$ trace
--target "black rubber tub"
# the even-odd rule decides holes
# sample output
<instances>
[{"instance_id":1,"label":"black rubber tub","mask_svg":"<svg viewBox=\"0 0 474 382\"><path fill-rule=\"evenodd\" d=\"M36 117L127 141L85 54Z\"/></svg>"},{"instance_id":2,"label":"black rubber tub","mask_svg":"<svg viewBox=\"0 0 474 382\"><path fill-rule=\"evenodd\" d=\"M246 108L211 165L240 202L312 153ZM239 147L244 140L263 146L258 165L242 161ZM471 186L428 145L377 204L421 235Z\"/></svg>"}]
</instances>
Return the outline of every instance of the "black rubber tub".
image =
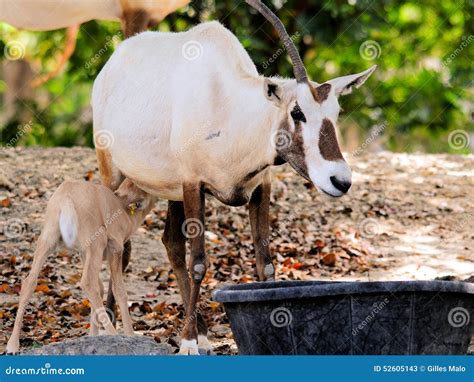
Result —
<instances>
[{"instance_id":1,"label":"black rubber tub","mask_svg":"<svg viewBox=\"0 0 474 382\"><path fill-rule=\"evenodd\" d=\"M281 282L256 283L228 286L213 292L213 300L223 303L240 353L245 354L315 355L382 354L404 355L413 354L466 354L474 327L474 284L461 282L439 281L353 282L285 281Z\"/></svg>"}]
</instances>

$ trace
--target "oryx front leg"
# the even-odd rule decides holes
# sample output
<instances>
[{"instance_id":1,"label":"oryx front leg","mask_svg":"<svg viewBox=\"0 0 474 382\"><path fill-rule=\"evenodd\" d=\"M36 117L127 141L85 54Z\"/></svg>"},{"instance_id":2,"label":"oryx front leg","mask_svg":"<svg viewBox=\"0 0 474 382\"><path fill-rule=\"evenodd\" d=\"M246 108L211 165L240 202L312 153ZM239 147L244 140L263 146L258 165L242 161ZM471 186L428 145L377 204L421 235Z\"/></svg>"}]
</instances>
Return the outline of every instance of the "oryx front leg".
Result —
<instances>
[{"instance_id":1,"label":"oryx front leg","mask_svg":"<svg viewBox=\"0 0 474 382\"><path fill-rule=\"evenodd\" d=\"M196 308L198 303L201 283L206 273L207 267L204 246L204 219L205 199L200 184L185 184L183 187L183 200L186 220L182 227L185 231L185 236L189 239L191 251L188 269L190 277L190 287L189 302L186 307L186 322L183 331L181 344L179 354L190 355L198 355L198 341L197 318L198 313Z\"/></svg>"},{"instance_id":2,"label":"oryx front leg","mask_svg":"<svg viewBox=\"0 0 474 382\"><path fill-rule=\"evenodd\" d=\"M168 206L168 210L165 227L162 240L165 247L174 273L177 281L185 310L187 311L189 303L191 287L186 262L186 231L182 228L186 221L183 202L177 201L169 201ZM201 314L197 313L198 339L198 347L210 353L212 350L212 346L207 338L208 331L206 322Z\"/></svg>"},{"instance_id":3,"label":"oryx front leg","mask_svg":"<svg viewBox=\"0 0 474 382\"><path fill-rule=\"evenodd\" d=\"M275 279L275 269L272 262L269 239L269 235L270 229L269 224L269 212L271 185L269 179L257 187L252 194L249 204L249 214L254 245L256 257L256 265L259 278L262 281Z\"/></svg>"}]
</instances>

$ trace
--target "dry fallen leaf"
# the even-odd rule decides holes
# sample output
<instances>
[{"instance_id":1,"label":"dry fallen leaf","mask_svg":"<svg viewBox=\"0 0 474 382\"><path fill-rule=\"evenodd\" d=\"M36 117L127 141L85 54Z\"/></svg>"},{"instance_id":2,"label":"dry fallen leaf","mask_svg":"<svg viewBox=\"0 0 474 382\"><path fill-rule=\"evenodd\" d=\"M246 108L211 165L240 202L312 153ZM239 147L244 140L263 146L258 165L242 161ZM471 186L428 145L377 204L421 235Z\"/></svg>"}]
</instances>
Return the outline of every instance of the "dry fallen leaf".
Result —
<instances>
[{"instance_id":1,"label":"dry fallen leaf","mask_svg":"<svg viewBox=\"0 0 474 382\"><path fill-rule=\"evenodd\" d=\"M336 254L331 252L331 253L324 254L321 259L324 265L329 266L334 266L336 262L337 258L337 256Z\"/></svg>"},{"instance_id":2,"label":"dry fallen leaf","mask_svg":"<svg viewBox=\"0 0 474 382\"><path fill-rule=\"evenodd\" d=\"M36 292L40 292L45 293L45 294L50 292L50 289L47 284L41 284L37 285L35 290Z\"/></svg>"},{"instance_id":3,"label":"dry fallen leaf","mask_svg":"<svg viewBox=\"0 0 474 382\"><path fill-rule=\"evenodd\" d=\"M0 202L0 204L1 206L6 208L11 206L12 202L11 204L11 199L7 197L7 198L2 199Z\"/></svg>"}]
</instances>

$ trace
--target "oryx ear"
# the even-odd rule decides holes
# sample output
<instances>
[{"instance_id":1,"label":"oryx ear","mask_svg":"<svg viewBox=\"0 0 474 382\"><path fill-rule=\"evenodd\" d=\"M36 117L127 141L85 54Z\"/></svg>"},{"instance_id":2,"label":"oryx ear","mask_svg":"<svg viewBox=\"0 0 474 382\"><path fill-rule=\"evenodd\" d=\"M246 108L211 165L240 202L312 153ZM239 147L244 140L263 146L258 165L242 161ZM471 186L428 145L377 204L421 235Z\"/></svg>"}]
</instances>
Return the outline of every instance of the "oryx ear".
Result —
<instances>
[{"instance_id":1,"label":"oryx ear","mask_svg":"<svg viewBox=\"0 0 474 382\"><path fill-rule=\"evenodd\" d=\"M269 100L277 104L277 105L281 102L282 96L282 91L281 87L277 84L271 81L270 79L266 78L264 82L264 89L265 97Z\"/></svg>"},{"instance_id":2,"label":"oryx ear","mask_svg":"<svg viewBox=\"0 0 474 382\"><path fill-rule=\"evenodd\" d=\"M357 74L344 76L333 79L327 82L334 86L336 96L350 94L353 88L359 88L369 77L373 73L377 67L377 64L365 71Z\"/></svg>"}]
</instances>

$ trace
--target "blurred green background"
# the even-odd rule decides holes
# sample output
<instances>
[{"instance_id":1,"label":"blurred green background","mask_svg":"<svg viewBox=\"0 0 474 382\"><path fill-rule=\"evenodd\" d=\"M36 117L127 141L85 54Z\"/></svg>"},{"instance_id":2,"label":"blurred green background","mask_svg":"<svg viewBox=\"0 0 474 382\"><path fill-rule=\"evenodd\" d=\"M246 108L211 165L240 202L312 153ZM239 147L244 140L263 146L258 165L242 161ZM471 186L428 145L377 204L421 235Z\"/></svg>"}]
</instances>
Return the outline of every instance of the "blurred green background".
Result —
<instances>
[{"instance_id":1,"label":"blurred green background","mask_svg":"<svg viewBox=\"0 0 474 382\"><path fill-rule=\"evenodd\" d=\"M472 19L474 1L467 0L429 0L417 1L381 0L377 1L355 0L278 0L271 3L294 39L306 64L311 79L322 82L336 76L359 72L375 64L380 67L366 84L351 95L341 98L340 103L344 110L340 117L339 126L345 149L357 154L359 147L381 150L469 153L472 149L468 144L473 136L473 74L472 69L474 42ZM75 51L62 74L36 89L23 89L21 79L8 80L6 76L19 75L6 67L13 61L6 52L8 43L19 41L25 48L20 77L31 71L33 75L51 70L64 47L66 30L46 32L20 31L0 22L0 100L1 145L54 146L92 145L92 123L89 103L93 80L112 53L114 45L121 41L120 23L91 21L81 26ZM243 1L196 1L169 16L154 29L165 31L182 31L202 21L217 19L234 32L250 54L260 72L266 75L292 76L292 71L286 54L278 54L281 44L273 28ZM460 147L450 144L449 134L459 130L463 131L469 142ZM11 81L22 94L21 100L8 104L7 85Z\"/></svg>"}]
</instances>

